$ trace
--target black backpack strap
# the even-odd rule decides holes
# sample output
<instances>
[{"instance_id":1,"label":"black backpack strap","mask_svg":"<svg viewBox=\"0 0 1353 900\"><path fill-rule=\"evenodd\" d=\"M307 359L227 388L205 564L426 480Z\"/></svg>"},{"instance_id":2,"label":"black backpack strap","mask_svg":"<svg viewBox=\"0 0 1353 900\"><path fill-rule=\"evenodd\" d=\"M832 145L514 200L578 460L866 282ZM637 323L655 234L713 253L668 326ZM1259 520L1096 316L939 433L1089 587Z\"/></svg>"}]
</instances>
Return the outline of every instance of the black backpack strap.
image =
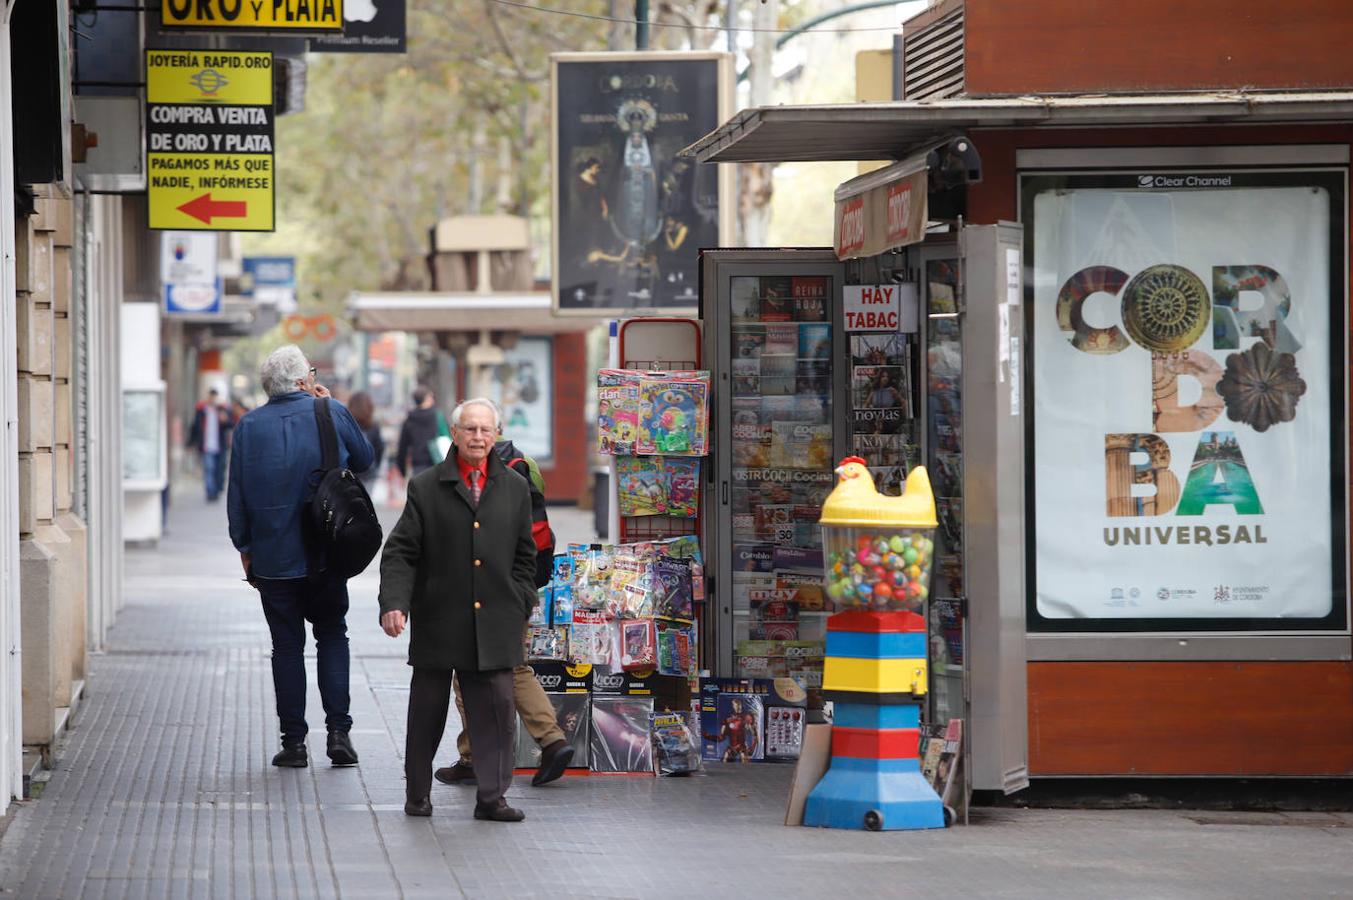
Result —
<instances>
[{"instance_id":1,"label":"black backpack strap","mask_svg":"<svg viewBox=\"0 0 1353 900\"><path fill-rule=\"evenodd\" d=\"M339 463L337 436L333 421L328 397L316 398L314 406L322 453L322 460L321 467L324 472L337 468Z\"/></svg>"}]
</instances>

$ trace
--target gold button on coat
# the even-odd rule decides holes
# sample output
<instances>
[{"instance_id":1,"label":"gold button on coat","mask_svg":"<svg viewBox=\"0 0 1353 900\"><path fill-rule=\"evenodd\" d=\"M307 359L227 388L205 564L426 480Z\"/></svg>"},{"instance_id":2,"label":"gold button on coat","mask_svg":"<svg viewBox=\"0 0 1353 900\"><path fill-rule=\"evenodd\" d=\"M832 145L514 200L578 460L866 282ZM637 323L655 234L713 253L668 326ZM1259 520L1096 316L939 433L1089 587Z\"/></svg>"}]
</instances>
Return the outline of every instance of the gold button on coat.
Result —
<instances>
[{"instance_id":1,"label":"gold button on coat","mask_svg":"<svg viewBox=\"0 0 1353 900\"><path fill-rule=\"evenodd\" d=\"M476 521L472 524L475 529L479 529L480 527L480 522Z\"/></svg>"},{"instance_id":2,"label":"gold button on coat","mask_svg":"<svg viewBox=\"0 0 1353 900\"><path fill-rule=\"evenodd\" d=\"M482 565L482 560L478 559L476 559L473 564L477 567Z\"/></svg>"},{"instance_id":3,"label":"gold button on coat","mask_svg":"<svg viewBox=\"0 0 1353 900\"><path fill-rule=\"evenodd\" d=\"M474 606L475 609L477 610L481 609L481 604L479 601L475 601Z\"/></svg>"}]
</instances>

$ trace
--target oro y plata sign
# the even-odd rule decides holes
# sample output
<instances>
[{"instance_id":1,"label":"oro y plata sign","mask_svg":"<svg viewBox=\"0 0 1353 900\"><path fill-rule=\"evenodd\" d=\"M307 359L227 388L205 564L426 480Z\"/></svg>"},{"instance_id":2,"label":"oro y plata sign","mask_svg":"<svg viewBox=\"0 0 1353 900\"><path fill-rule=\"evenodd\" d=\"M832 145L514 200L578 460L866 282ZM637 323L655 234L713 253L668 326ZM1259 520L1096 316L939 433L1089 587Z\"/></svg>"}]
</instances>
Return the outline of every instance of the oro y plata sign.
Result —
<instances>
[{"instance_id":1,"label":"oro y plata sign","mask_svg":"<svg viewBox=\"0 0 1353 900\"><path fill-rule=\"evenodd\" d=\"M236 52L197 50L152 50L146 52L147 116L146 126L149 227L158 229L197 230L269 231L274 229L274 127L272 54L267 52Z\"/></svg>"},{"instance_id":2,"label":"oro y plata sign","mask_svg":"<svg viewBox=\"0 0 1353 900\"><path fill-rule=\"evenodd\" d=\"M163 27L196 30L237 29L261 32L275 31L296 32L342 32L344 27L343 0L161 0L161 18Z\"/></svg>"}]
</instances>

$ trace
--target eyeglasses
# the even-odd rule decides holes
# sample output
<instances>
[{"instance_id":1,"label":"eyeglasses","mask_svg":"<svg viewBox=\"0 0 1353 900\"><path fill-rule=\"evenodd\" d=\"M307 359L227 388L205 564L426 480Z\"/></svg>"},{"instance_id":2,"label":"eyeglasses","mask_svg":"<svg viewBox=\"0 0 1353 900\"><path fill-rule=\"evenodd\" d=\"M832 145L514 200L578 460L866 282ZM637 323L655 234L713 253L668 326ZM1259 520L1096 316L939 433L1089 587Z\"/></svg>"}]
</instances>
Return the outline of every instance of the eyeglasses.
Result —
<instances>
[{"instance_id":1,"label":"eyeglasses","mask_svg":"<svg viewBox=\"0 0 1353 900\"><path fill-rule=\"evenodd\" d=\"M312 366L308 369L308 373L309 377L313 378L317 376L317 368Z\"/></svg>"},{"instance_id":2,"label":"eyeglasses","mask_svg":"<svg viewBox=\"0 0 1353 900\"><path fill-rule=\"evenodd\" d=\"M456 426L456 430L469 435L474 435L478 434L491 435L495 433L497 429L493 427L467 426Z\"/></svg>"}]
</instances>

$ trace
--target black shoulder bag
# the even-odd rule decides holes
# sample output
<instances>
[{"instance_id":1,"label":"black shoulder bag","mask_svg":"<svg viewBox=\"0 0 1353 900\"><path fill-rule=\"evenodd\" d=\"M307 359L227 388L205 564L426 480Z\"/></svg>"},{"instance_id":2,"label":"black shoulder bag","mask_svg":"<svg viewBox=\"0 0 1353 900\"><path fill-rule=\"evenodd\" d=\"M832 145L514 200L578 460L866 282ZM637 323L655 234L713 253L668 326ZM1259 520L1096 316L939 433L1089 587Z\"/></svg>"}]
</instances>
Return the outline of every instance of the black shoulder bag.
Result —
<instances>
[{"instance_id":1,"label":"black shoulder bag","mask_svg":"<svg viewBox=\"0 0 1353 900\"><path fill-rule=\"evenodd\" d=\"M369 495L359 479L349 469L338 467L338 440L327 398L317 398L314 405L322 453L321 467L312 474L313 491L309 500L306 518L309 577L329 576L347 579L361 573L378 553L382 542L382 530Z\"/></svg>"}]
</instances>

